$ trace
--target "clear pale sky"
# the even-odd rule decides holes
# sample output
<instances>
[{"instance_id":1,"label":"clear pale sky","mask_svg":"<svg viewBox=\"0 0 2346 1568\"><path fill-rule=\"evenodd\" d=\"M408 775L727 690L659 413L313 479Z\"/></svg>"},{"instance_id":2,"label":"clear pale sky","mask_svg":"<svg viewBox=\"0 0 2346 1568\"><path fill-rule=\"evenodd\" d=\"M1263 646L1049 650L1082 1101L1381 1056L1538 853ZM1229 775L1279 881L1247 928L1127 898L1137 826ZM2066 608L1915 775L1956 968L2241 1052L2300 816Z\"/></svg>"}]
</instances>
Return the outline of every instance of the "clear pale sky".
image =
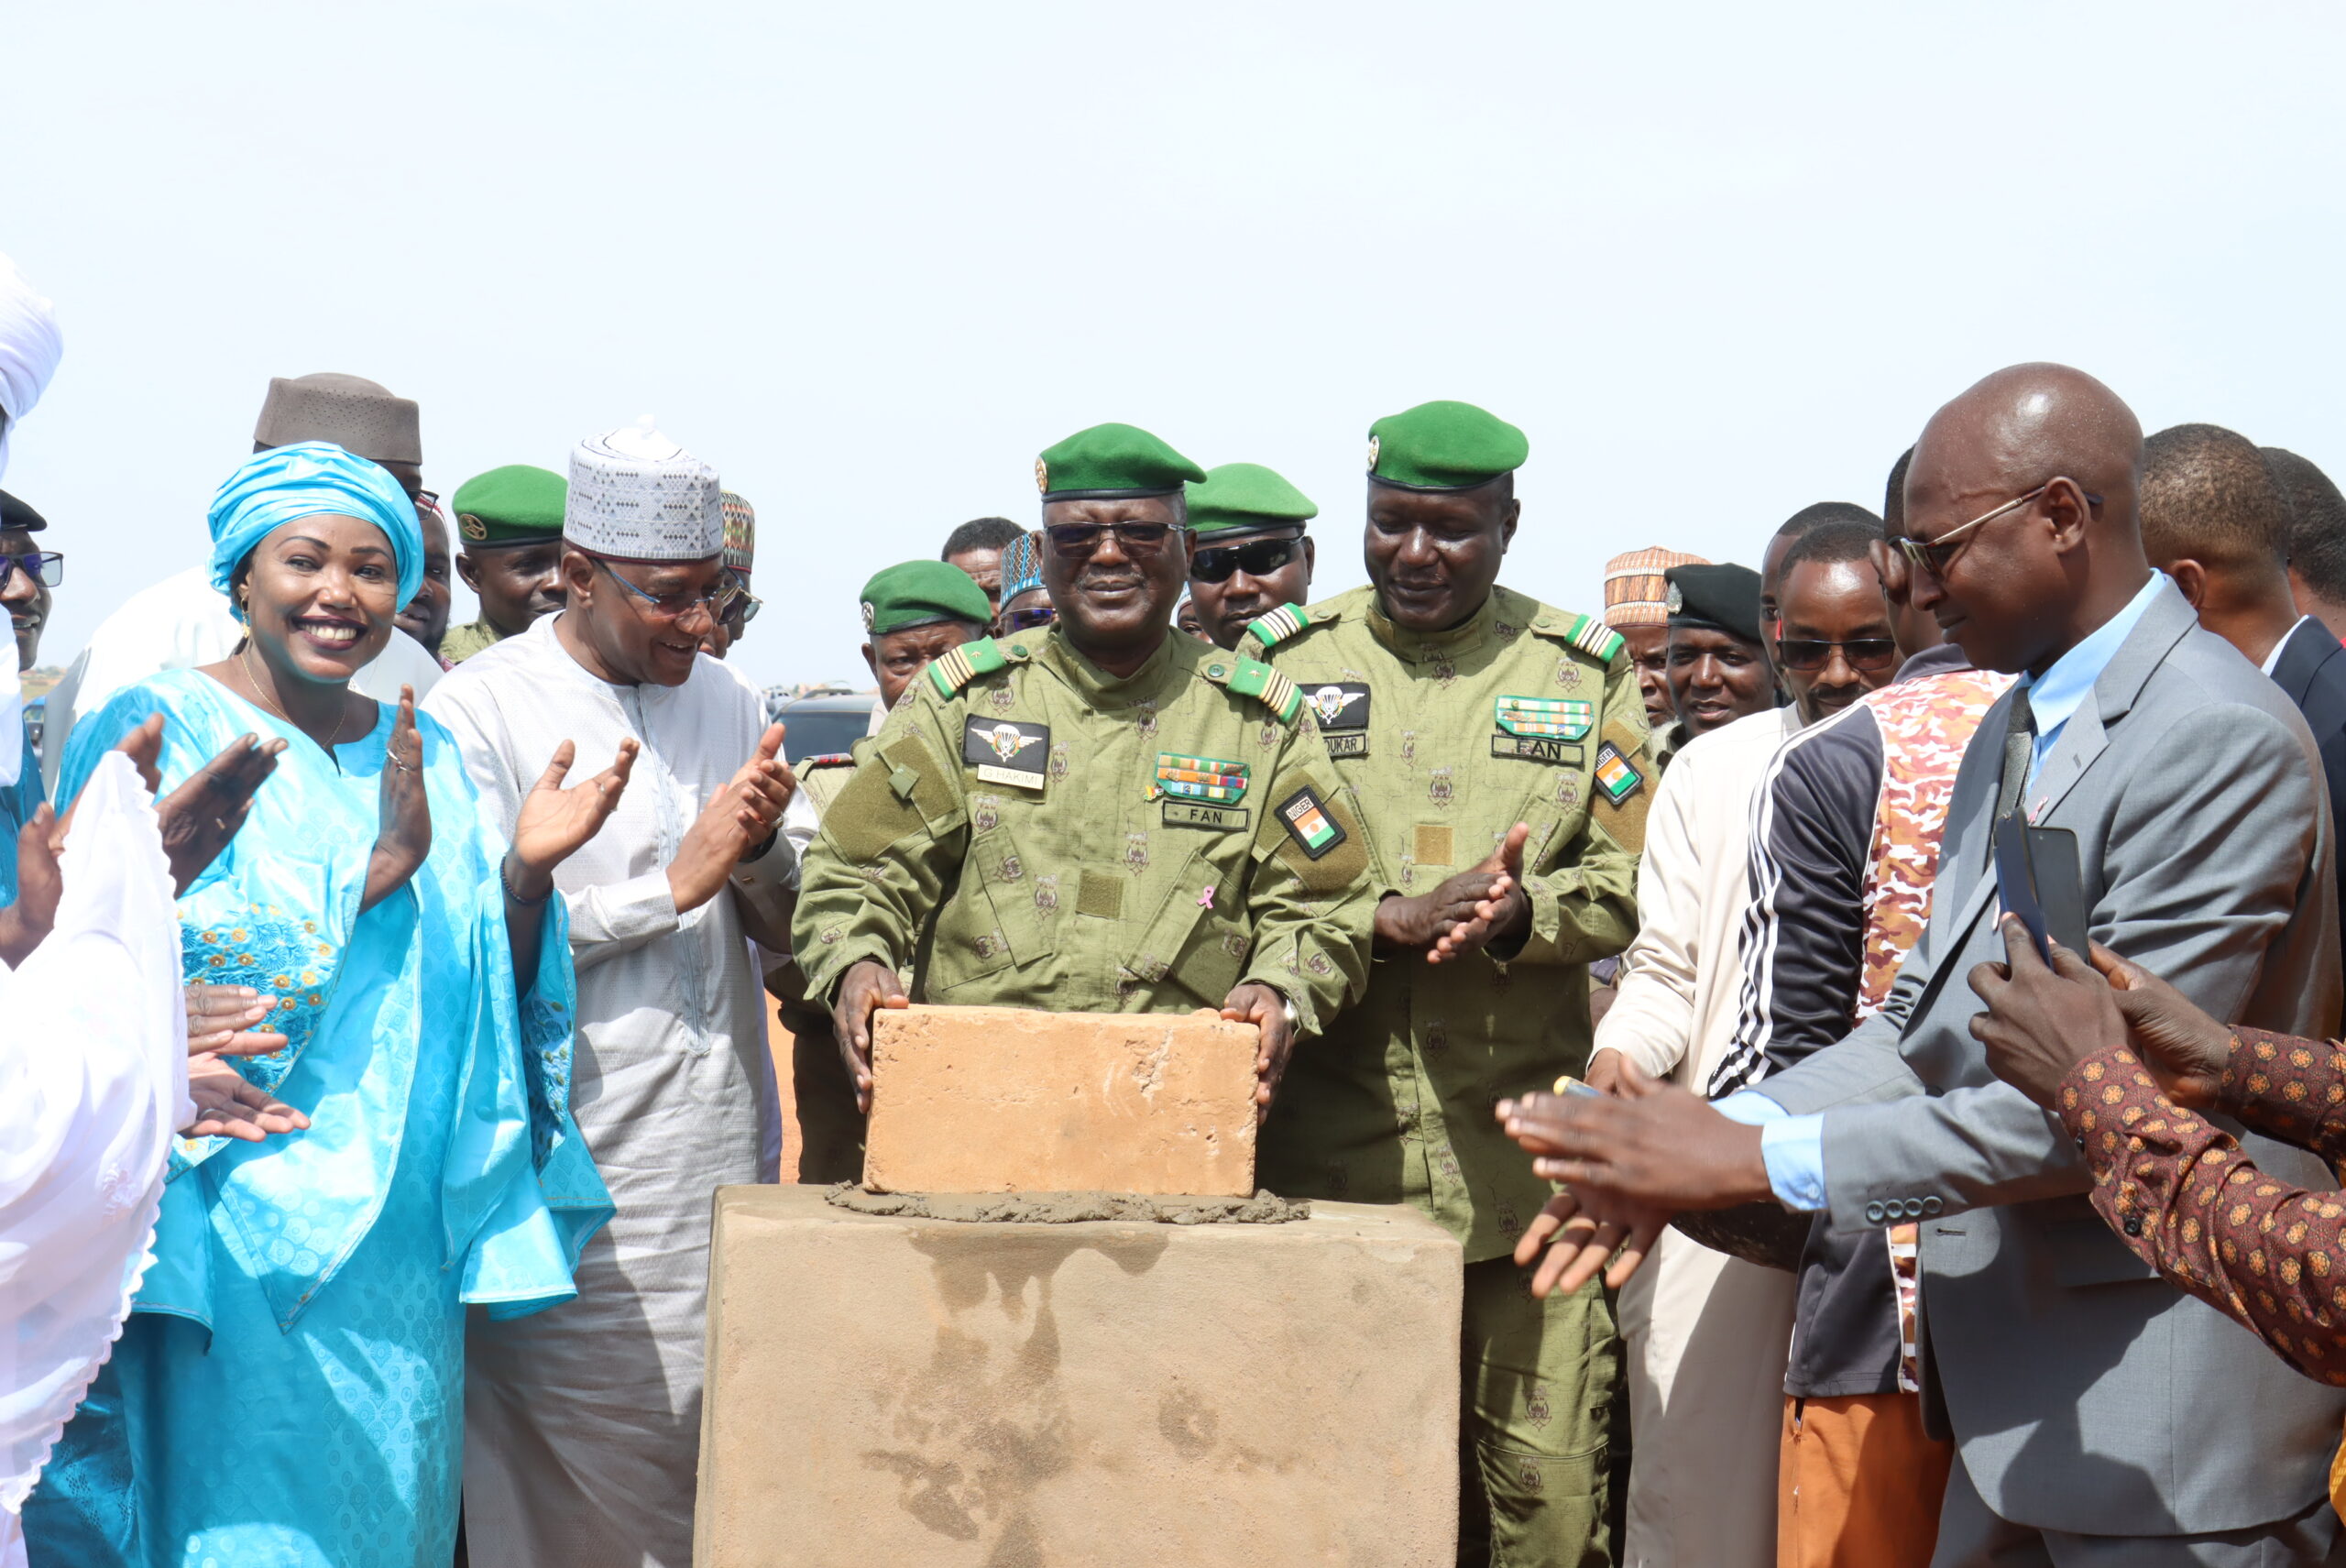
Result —
<instances>
[{"instance_id":1,"label":"clear pale sky","mask_svg":"<svg viewBox=\"0 0 2346 1568\"><path fill-rule=\"evenodd\" d=\"M328 369L370 376L422 403L427 480L444 492L495 464L563 465L572 439L649 411L759 508L762 618L734 656L762 683L861 674L856 589L878 567L936 552L953 523L990 512L1033 523L1035 452L1103 419L1146 425L1204 465L1244 459L1277 466L1321 504L1321 595L1362 581L1357 546L1366 425L1431 397L1476 400L1529 431L1524 524L1506 579L1555 604L1595 610L1606 556L1652 542L1751 562L1776 522L1818 499L1879 503L1883 475L1935 405L2000 364L2054 357L2094 371L2132 401L2147 427L2211 420L2346 473L2340 337L2341 14L2310 4L1655 5L1070 4L138 3L15 1L0 31L12 153L0 163L0 245L59 305L68 346L58 381L18 434L6 486L45 511L69 564L42 660L62 663L121 596L202 557L208 495L245 452L268 378Z\"/></svg>"}]
</instances>

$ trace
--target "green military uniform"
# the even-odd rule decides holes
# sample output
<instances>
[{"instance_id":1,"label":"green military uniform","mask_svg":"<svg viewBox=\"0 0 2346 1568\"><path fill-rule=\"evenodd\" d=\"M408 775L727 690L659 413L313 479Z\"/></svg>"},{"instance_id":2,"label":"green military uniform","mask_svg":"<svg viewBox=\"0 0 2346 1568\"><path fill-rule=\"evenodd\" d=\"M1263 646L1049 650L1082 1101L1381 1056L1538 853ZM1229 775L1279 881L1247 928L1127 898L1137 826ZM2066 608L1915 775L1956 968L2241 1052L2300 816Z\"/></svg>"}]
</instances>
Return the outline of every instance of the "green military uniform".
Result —
<instances>
[{"instance_id":1,"label":"green military uniform","mask_svg":"<svg viewBox=\"0 0 2346 1568\"><path fill-rule=\"evenodd\" d=\"M1293 688L1261 663L1173 636L1130 678L1109 678L1050 630L963 645L930 665L828 809L804 872L793 943L807 973L809 997L828 998L855 960L907 964L926 920L936 916L935 946L915 1000L1075 1011L1166 1012L1220 1006L1237 983L1260 981L1288 998L1305 1032L1315 1032L1365 985L1372 902L1357 822L1334 795L1333 772Z\"/></svg>"},{"instance_id":2,"label":"green military uniform","mask_svg":"<svg viewBox=\"0 0 2346 1568\"><path fill-rule=\"evenodd\" d=\"M821 1183L861 1180L865 1124L855 1105L853 1087L838 1046L830 1013L805 996L803 973L795 963L770 973L766 981L780 1002L780 1017L791 1036L794 1103L798 1131L796 1166L799 1181ZM795 766L799 790L820 817L852 777L857 758L850 753L827 753L801 759ZM855 742L858 748L870 747L866 740Z\"/></svg>"},{"instance_id":3,"label":"green military uniform","mask_svg":"<svg viewBox=\"0 0 2346 1568\"><path fill-rule=\"evenodd\" d=\"M466 659L503 640L506 634L484 617L468 623L449 628L444 637L440 651L441 657L452 665L462 663Z\"/></svg>"},{"instance_id":4,"label":"green military uniform","mask_svg":"<svg viewBox=\"0 0 2346 1568\"><path fill-rule=\"evenodd\" d=\"M1170 634L1133 674L1113 678L1089 662L1056 629L966 644L941 656L917 679L828 810L805 864L794 939L812 998L831 999L849 967L866 959L903 967L933 919L933 945L919 973L915 1000L1073 1011L1177 1012L1220 1007L1240 982L1261 982L1286 997L1304 1035L1321 1030L1365 984L1374 902L1359 823L1335 792L1335 775L1299 696L1268 665ZM1036 466L1045 499L1173 494L1202 471L1144 431L1103 424L1048 449Z\"/></svg>"},{"instance_id":5,"label":"green military uniform","mask_svg":"<svg viewBox=\"0 0 2346 1568\"><path fill-rule=\"evenodd\" d=\"M1665 772L1675 756L1693 737L1683 721L1674 721L1661 732L1651 737L1650 749L1655 762L1657 776Z\"/></svg>"},{"instance_id":6,"label":"green military uniform","mask_svg":"<svg viewBox=\"0 0 2346 1568\"><path fill-rule=\"evenodd\" d=\"M865 1121L855 1107L853 1086L838 1047L830 1013L803 993L804 974L793 964L782 1013L793 1037L793 1077L800 1131L799 1172L801 1181L824 1182L861 1179ZM857 598L864 626L875 638L942 622L957 622L981 630L992 612L983 592L967 574L941 561L921 560L884 568L866 582ZM850 752L811 756L795 764L800 789L820 820L844 790L873 745L868 737L855 741ZM909 991L915 987L925 954L919 944L899 970ZM734 543L729 512L729 565ZM747 574L746 548L740 567Z\"/></svg>"},{"instance_id":7,"label":"green military uniform","mask_svg":"<svg viewBox=\"0 0 2346 1568\"><path fill-rule=\"evenodd\" d=\"M530 465L507 465L471 477L452 497L450 506L455 516L460 548L468 554L506 547L560 541L568 484L562 475ZM454 665L511 635L484 617L447 630L439 654Z\"/></svg>"},{"instance_id":8,"label":"green military uniform","mask_svg":"<svg viewBox=\"0 0 2346 1568\"><path fill-rule=\"evenodd\" d=\"M1653 771L1639 686L1621 639L1600 622L1497 587L1464 624L1431 635L1403 629L1383 615L1374 588L1357 589L1304 610L1291 606L1260 619L1248 634L1314 707L1345 797L1366 826L1372 877L1383 894L1419 895L1491 856L1516 822L1530 827L1523 864L1532 921L1518 948L1432 966L1414 952L1380 959L1364 1001L1299 1050L1259 1142L1262 1181L1281 1194L1412 1205L1442 1223L1464 1245L1467 1265L1464 1535L1471 1552L1489 1529L1493 1563L1605 1563L1606 1494L1617 1459L1609 1436L1621 1385L1613 1315L1601 1286L1534 1302L1507 1254L1552 1190L1494 1119L1495 1103L1583 1069L1591 1047L1585 964L1625 948L1636 929L1635 879ZM1521 462L1502 441L1486 463L1409 470L1415 488L1467 488ZM1421 455L1440 433L1382 422L1378 450L1388 463Z\"/></svg>"}]
</instances>

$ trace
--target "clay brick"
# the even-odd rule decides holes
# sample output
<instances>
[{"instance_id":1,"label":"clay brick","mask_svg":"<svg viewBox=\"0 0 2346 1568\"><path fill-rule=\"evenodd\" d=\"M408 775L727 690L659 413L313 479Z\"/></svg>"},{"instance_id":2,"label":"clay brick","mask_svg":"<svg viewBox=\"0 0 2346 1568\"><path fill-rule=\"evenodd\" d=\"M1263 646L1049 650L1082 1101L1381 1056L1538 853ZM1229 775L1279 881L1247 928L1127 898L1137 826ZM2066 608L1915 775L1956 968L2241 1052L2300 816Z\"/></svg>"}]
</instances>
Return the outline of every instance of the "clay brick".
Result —
<instances>
[{"instance_id":1,"label":"clay brick","mask_svg":"<svg viewBox=\"0 0 2346 1568\"><path fill-rule=\"evenodd\" d=\"M716 1201L695 1563L698 1568L1451 1568L1456 1555L1462 1250L1442 1229L1406 1208L1314 1202L1310 1220L1278 1225L989 1224L854 1214L828 1205L814 1187L724 1188Z\"/></svg>"},{"instance_id":2,"label":"clay brick","mask_svg":"<svg viewBox=\"0 0 2346 1568\"><path fill-rule=\"evenodd\" d=\"M899 1192L1116 1191L1155 1195L1249 1196L1255 1191L1255 1062L1258 1030L1207 1012L1181 1014L1053 1014L1019 1009L918 1005L874 1016L873 1107L867 1134L865 1183L880 1190Z\"/></svg>"}]
</instances>

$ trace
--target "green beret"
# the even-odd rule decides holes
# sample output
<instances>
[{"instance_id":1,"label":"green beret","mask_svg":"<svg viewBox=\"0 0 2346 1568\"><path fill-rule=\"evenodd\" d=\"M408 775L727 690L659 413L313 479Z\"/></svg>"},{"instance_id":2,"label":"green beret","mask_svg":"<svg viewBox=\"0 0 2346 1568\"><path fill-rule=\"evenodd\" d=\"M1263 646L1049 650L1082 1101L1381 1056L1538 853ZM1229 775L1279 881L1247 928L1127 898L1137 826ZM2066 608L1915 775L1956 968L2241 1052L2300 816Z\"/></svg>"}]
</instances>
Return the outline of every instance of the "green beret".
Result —
<instances>
[{"instance_id":1,"label":"green beret","mask_svg":"<svg viewBox=\"0 0 2346 1568\"><path fill-rule=\"evenodd\" d=\"M1247 463L1229 463L1213 468L1200 480L1186 487L1189 526L1199 534L1256 530L1301 525L1317 515L1318 508L1280 475L1266 466Z\"/></svg>"},{"instance_id":2,"label":"green beret","mask_svg":"<svg viewBox=\"0 0 2346 1568\"><path fill-rule=\"evenodd\" d=\"M1750 568L1735 564L1676 565L1666 570L1666 605L1670 626L1716 629L1755 644L1763 641L1760 624L1760 576Z\"/></svg>"},{"instance_id":3,"label":"green beret","mask_svg":"<svg viewBox=\"0 0 2346 1568\"><path fill-rule=\"evenodd\" d=\"M1371 426L1367 472L1377 482L1400 488L1420 490L1456 490L1477 487L1519 467L1528 457L1528 440L1521 430L1471 404L1437 400L1380 420Z\"/></svg>"},{"instance_id":4,"label":"green beret","mask_svg":"<svg viewBox=\"0 0 2346 1568\"><path fill-rule=\"evenodd\" d=\"M969 622L982 629L991 621L992 612L983 591L967 573L940 560L915 560L883 569L867 581L861 593L861 613L867 631L885 633L941 621Z\"/></svg>"},{"instance_id":5,"label":"green beret","mask_svg":"<svg viewBox=\"0 0 2346 1568\"><path fill-rule=\"evenodd\" d=\"M561 475L529 465L508 465L472 477L455 491L451 503L465 544L492 546L558 539L562 533L568 485Z\"/></svg>"},{"instance_id":6,"label":"green beret","mask_svg":"<svg viewBox=\"0 0 2346 1568\"><path fill-rule=\"evenodd\" d=\"M1042 452L1034 470L1044 500L1151 497L1178 493L1185 483L1205 480L1205 471L1153 434L1124 423L1104 423L1080 431Z\"/></svg>"}]
</instances>

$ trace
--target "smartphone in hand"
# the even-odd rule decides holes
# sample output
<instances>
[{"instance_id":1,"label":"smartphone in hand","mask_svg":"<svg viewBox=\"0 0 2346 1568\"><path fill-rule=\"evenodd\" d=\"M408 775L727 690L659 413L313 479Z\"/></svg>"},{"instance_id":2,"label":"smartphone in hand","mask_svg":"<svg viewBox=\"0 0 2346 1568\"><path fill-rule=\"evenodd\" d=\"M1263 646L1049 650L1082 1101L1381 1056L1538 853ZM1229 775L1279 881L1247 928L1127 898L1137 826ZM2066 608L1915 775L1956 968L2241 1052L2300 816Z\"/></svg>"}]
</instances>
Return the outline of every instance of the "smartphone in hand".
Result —
<instances>
[{"instance_id":1,"label":"smartphone in hand","mask_svg":"<svg viewBox=\"0 0 2346 1568\"><path fill-rule=\"evenodd\" d=\"M2017 916L2027 928L2041 959L2051 963L2050 943L2056 942L2082 958L2088 952L2088 920L2076 835L2068 829L2033 827L2016 811L2001 819L1994 828L1993 857L2001 905L2005 913Z\"/></svg>"}]
</instances>

